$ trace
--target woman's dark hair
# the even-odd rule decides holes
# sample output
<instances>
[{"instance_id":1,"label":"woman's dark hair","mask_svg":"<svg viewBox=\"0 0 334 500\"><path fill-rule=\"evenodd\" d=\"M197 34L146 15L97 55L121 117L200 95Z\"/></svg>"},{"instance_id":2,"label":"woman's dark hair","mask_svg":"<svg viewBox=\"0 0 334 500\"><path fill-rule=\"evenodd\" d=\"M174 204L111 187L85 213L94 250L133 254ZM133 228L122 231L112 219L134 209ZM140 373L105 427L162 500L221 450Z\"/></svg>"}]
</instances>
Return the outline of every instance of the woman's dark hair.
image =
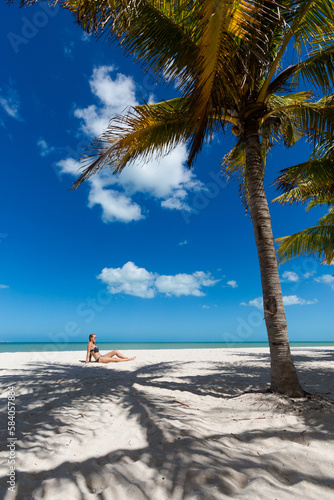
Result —
<instances>
[{"instance_id":1,"label":"woman's dark hair","mask_svg":"<svg viewBox=\"0 0 334 500\"><path fill-rule=\"evenodd\" d=\"M94 335L95 334L90 334L89 337L89 341L92 341L92 339ZM89 362L91 362L91 359L92 355L90 352L89 358Z\"/></svg>"}]
</instances>

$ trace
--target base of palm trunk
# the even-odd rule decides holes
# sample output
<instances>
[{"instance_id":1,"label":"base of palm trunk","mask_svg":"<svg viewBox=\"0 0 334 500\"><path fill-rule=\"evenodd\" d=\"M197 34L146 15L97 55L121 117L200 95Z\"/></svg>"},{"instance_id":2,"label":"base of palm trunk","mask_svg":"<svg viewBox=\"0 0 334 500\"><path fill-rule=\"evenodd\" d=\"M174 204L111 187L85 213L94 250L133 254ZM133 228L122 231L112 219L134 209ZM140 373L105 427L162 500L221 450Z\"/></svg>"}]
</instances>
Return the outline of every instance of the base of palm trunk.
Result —
<instances>
[{"instance_id":1,"label":"base of palm trunk","mask_svg":"<svg viewBox=\"0 0 334 500\"><path fill-rule=\"evenodd\" d=\"M283 363L276 365L272 361L271 368L271 385L270 389L272 393L277 393L296 398L300 397L304 397L306 393L301 386L294 366L291 360L286 360Z\"/></svg>"}]
</instances>

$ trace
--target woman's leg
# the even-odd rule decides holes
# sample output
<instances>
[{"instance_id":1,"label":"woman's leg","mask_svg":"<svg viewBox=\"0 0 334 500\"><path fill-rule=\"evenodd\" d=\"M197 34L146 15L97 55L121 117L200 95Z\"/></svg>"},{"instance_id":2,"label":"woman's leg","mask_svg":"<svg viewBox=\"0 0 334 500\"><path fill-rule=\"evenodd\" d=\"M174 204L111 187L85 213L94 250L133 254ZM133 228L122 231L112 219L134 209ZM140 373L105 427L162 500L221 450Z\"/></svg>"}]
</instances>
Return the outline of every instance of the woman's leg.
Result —
<instances>
[{"instance_id":1,"label":"woman's leg","mask_svg":"<svg viewBox=\"0 0 334 500\"><path fill-rule=\"evenodd\" d=\"M105 354L102 358L102 355L99 359L99 363L103 363L118 362L124 362L133 360L136 358L135 356L130 358L124 358L110 357L106 357L106 355Z\"/></svg>"},{"instance_id":2,"label":"woman's leg","mask_svg":"<svg viewBox=\"0 0 334 500\"><path fill-rule=\"evenodd\" d=\"M112 350L114 351L109 352L103 356L109 358L116 356L121 359L128 359L128 357L122 354L118 351L116 350Z\"/></svg>"}]
</instances>

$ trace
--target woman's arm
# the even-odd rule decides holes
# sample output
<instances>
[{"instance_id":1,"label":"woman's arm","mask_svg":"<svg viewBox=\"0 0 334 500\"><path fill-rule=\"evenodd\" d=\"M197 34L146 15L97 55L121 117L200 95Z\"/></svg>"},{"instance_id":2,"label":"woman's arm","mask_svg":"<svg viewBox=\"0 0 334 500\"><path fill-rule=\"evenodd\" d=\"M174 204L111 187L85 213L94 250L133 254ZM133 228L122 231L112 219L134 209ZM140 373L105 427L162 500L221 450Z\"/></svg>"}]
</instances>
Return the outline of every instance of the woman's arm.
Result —
<instances>
[{"instance_id":1,"label":"woman's arm","mask_svg":"<svg viewBox=\"0 0 334 500\"><path fill-rule=\"evenodd\" d=\"M86 364L90 362L91 357L90 350L90 342L87 347L87 352L85 364L86 362Z\"/></svg>"}]
</instances>

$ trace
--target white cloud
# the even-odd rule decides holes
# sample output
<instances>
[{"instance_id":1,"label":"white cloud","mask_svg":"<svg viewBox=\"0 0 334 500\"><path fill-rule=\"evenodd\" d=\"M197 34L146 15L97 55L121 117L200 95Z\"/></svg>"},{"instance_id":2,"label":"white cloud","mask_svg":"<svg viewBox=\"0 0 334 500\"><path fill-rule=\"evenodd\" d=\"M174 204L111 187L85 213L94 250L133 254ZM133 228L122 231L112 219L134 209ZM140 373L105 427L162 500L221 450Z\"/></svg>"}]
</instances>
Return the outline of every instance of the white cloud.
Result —
<instances>
[{"instance_id":1,"label":"white cloud","mask_svg":"<svg viewBox=\"0 0 334 500\"><path fill-rule=\"evenodd\" d=\"M237 282L235 280L231 280L227 282L227 285L231 286L233 288L237 288L238 286Z\"/></svg>"},{"instance_id":2,"label":"white cloud","mask_svg":"<svg viewBox=\"0 0 334 500\"><path fill-rule=\"evenodd\" d=\"M84 123L81 126L82 130L89 136L94 138L98 136L107 128L109 121L111 117L109 113L104 110L98 110L95 105L91 105L84 109L79 109L75 110L74 114L77 118L82 119Z\"/></svg>"},{"instance_id":3,"label":"white cloud","mask_svg":"<svg viewBox=\"0 0 334 500\"><path fill-rule=\"evenodd\" d=\"M261 297L259 297L249 301L248 304L244 303L242 303L242 305L246 305L253 306L259 309L263 309L263 298Z\"/></svg>"},{"instance_id":4,"label":"white cloud","mask_svg":"<svg viewBox=\"0 0 334 500\"><path fill-rule=\"evenodd\" d=\"M324 274L318 278L314 278L314 281L325 284L331 286L332 289L334 289L334 276L329 274Z\"/></svg>"},{"instance_id":5,"label":"white cloud","mask_svg":"<svg viewBox=\"0 0 334 500\"><path fill-rule=\"evenodd\" d=\"M138 161L123 170L117 177L113 176L117 183L127 190L128 193L133 194L137 192L147 193L159 199L170 200L168 199L183 200L187 197L187 190L200 190L202 186L200 182L195 180L193 173L188 169L184 167L187 157L186 147L182 145L178 145L170 154L143 164Z\"/></svg>"},{"instance_id":6,"label":"white cloud","mask_svg":"<svg viewBox=\"0 0 334 500\"><path fill-rule=\"evenodd\" d=\"M91 39L91 34L89 34L85 32L83 32L83 34L81 36L81 41L86 42L90 41Z\"/></svg>"},{"instance_id":7,"label":"white cloud","mask_svg":"<svg viewBox=\"0 0 334 500\"><path fill-rule=\"evenodd\" d=\"M112 66L102 66L94 68L92 76L89 82L93 95L99 99L99 105L91 105L85 108L76 108L73 115L82 120L82 130L89 136L94 138L99 135L107 128L110 118L114 115L123 112L126 107L138 105L135 95L135 83L132 77L126 76L118 72L114 80L110 75L116 69Z\"/></svg>"},{"instance_id":8,"label":"white cloud","mask_svg":"<svg viewBox=\"0 0 334 500\"><path fill-rule=\"evenodd\" d=\"M212 280L210 274L199 271L191 275L187 274L178 274L174 276L167 276L163 275L158 277L155 284L157 289L160 293L164 293L168 296L174 295L177 296L185 295L204 296L205 294L200 290L202 286L212 286L219 280Z\"/></svg>"},{"instance_id":9,"label":"white cloud","mask_svg":"<svg viewBox=\"0 0 334 500\"><path fill-rule=\"evenodd\" d=\"M100 205L102 209L102 218L104 222L111 222L115 221L128 222L139 220L145 217L145 211L132 198L141 193L152 197L160 202L161 207L172 210L192 211L187 201L188 193L202 191L205 187L186 166L187 153L185 145L179 145L168 154L160 158L156 158L144 164L138 160L115 176L107 167L89 179L90 188L88 206ZM98 100L98 105L93 104L85 108L77 108L74 113L81 121L81 128L90 138L95 137L105 130L111 117L116 114L123 112L127 106L138 104L135 95L135 83L131 77L116 72L113 66L101 66L94 69L89 83L93 94ZM56 163L62 173L78 176L80 165L71 158L67 158Z\"/></svg>"},{"instance_id":10,"label":"white cloud","mask_svg":"<svg viewBox=\"0 0 334 500\"><path fill-rule=\"evenodd\" d=\"M316 274L316 271L310 271L312 272L307 272L303 274L304 278L309 279L307 278L314 276L312 275Z\"/></svg>"},{"instance_id":11,"label":"white cloud","mask_svg":"<svg viewBox=\"0 0 334 500\"><path fill-rule=\"evenodd\" d=\"M210 274L199 271L192 274L160 275L147 271L146 269L137 267L133 262L129 261L121 268L104 268L98 278L108 285L108 289L111 294L119 294L119 293L136 296L144 298L153 298L158 292L170 296L195 296L199 297L205 295L200 288L212 286L220 280L213 280Z\"/></svg>"},{"instance_id":12,"label":"white cloud","mask_svg":"<svg viewBox=\"0 0 334 500\"><path fill-rule=\"evenodd\" d=\"M46 141L42 138L40 138L37 142L37 146L39 147L41 156L44 157L50 154L55 151L56 148L54 147L49 146Z\"/></svg>"},{"instance_id":13,"label":"white cloud","mask_svg":"<svg viewBox=\"0 0 334 500\"><path fill-rule=\"evenodd\" d=\"M307 305L314 304L318 302L317 299L311 300L306 300L299 297L295 295L291 295L289 296L283 296L283 301L284 305L288 306L289 305L294 305L298 304L299 305Z\"/></svg>"},{"instance_id":14,"label":"white cloud","mask_svg":"<svg viewBox=\"0 0 334 500\"><path fill-rule=\"evenodd\" d=\"M8 285L0 284L0 289L6 289L10 287Z\"/></svg>"},{"instance_id":15,"label":"white cloud","mask_svg":"<svg viewBox=\"0 0 334 500\"><path fill-rule=\"evenodd\" d=\"M161 202L161 206L168 209L175 210L183 210L188 212L192 211L188 204L183 202L179 199L176 197L171 197Z\"/></svg>"},{"instance_id":16,"label":"white cloud","mask_svg":"<svg viewBox=\"0 0 334 500\"><path fill-rule=\"evenodd\" d=\"M136 296L144 298L153 298L156 292L154 288L154 284L155 274L147 271L143 268L138 268L133 262L129 261L121 268L104 268L98 278L108 285L108 289L111 294L125 293L124 294Z\"/></svg>"},{"instance_id":17,"label":"white cloud","mask_svg":"<svg viewBox=\"0 0 334 500\"><path fill-rule=\"evenodd\" d=\"M131 199L138 193L144 193L160 201L161 206L165 207L165 195L169 201L172 197L177 203L179 195L182 199L187 193L187 190L199 190L202 184L195 180L192 173L185 169L180 162L186 155L184 146L178 146L172 153L161 160L152 161L143 166L136 164L127 168L120 175L114 175L107 169L89 178L90 191L88 197L88 206L100 205L102 209L102 218L104 222L111 222L115 221L130 222L144 218L143 212L140 206ZM60 161L56 164L62 174L68 174L78 177L80 164L71 157ZM190 209L185 202L180 202L184 205L180 207L170 205L168 208Z\"/></svg>"},{"instance_id":18,"label":"white cloud","mask_svg":"<svg viewBox=\"0 0 334 500\"><path fill-rule=\"evenodd\" d=\"M309 305L317 303L317 299L311 300L306 300L299 297L295 295L292 295L288 296L283 296L283 303L285 306L294 305ZM239 305L249 306L253 306L259 309L263 309L263 299L262 297L258 297L252 300L251 300L247 303L243 302Z\"/></svg>"},{"instance_id":19,"label":"white cloud","mask_svg":"<svg viewBox=\"0 0 334 500\"><path fill-rule=\"evenodd\" d=\"M285 271L282 276L283 276L283 279L289 282L295 282L299 281L300 278L299 278L298 274L292 271Z\"/></svg>"},{"instance_id":20,"label":"white cloud","mask_svg":"<svg viewBox=\"0 0 334 500\"><path fill-rule=\"evenodd\" d=\"M184 240L180 242L179 245L179 246L183 246L188 244L188 241L186 240Z\"/></svg>"},{"instance_id":21,"label":"white cloud","mask_svg":"<svg viewBox=\"0 0 334 500\"><path fill-rule=\"evenodd\" d=\"M132 202L131 198L113 189L107 189L103 184L103 180L98 176L93 176L90 181L91 187L88 198L88 205L90 208L96 205L100 205L102 208L102 220L105 222L114 222L112 221L129 222L139 220L143 218L140 206L136 203Z\"/></svg>"},{"instance_id":22,"label":"white cloud","mask_svg":"<svg viewBox=\"0 0 334 500\"><path fill-rule=\"evenodd\" d=\"M93 176L88 181L90 188L88 196L88 206L91 208L98 204L102 209L102 220L107 223L116 221L125 222L125 223L142 219L144 216L139 205L132 201L131 197L115 189L109 189L111 184L116 186L117 179L108 172ZM55 165L59 168L61 174L69 174L78 177L80 164L72 158L68 158L60 161Z\"/></svg>"},{"instance_id":23,"label":"white cloud","mask_svg":"<svg viewBox=\"0 0 334 500\"><path fill-rule=\"evenodd\" d=\"M67 158L56 163L57 168L58 167L61 174L69 174L77 177L80 174L79 169L80 165L75 159L71 158Z\"/></svg>"},{"instance_id":24,"label":"white cloud","mask_svg":"<svg viewBox=\"0 0 334 500\"><path fill-rule=\"evenodd\" d=\"M73 56L74 42L72 41L73 42L69 42L69 44L65 46L64 47L64 53L66 57L72 58Z\"/></svg>"},{"instance_id":25,"label":"white cloud","mask_svg":"<svg viewBox=\"0 0 334 500\"><path fill-rule=\"evenodd\" d=\"M10 88L8 90L4 90L0 89L0 105L9 116L15 119L20 121L22 120L19 113L19 100L17 92L14 89Z\"/></svg>"}]
</instances>

